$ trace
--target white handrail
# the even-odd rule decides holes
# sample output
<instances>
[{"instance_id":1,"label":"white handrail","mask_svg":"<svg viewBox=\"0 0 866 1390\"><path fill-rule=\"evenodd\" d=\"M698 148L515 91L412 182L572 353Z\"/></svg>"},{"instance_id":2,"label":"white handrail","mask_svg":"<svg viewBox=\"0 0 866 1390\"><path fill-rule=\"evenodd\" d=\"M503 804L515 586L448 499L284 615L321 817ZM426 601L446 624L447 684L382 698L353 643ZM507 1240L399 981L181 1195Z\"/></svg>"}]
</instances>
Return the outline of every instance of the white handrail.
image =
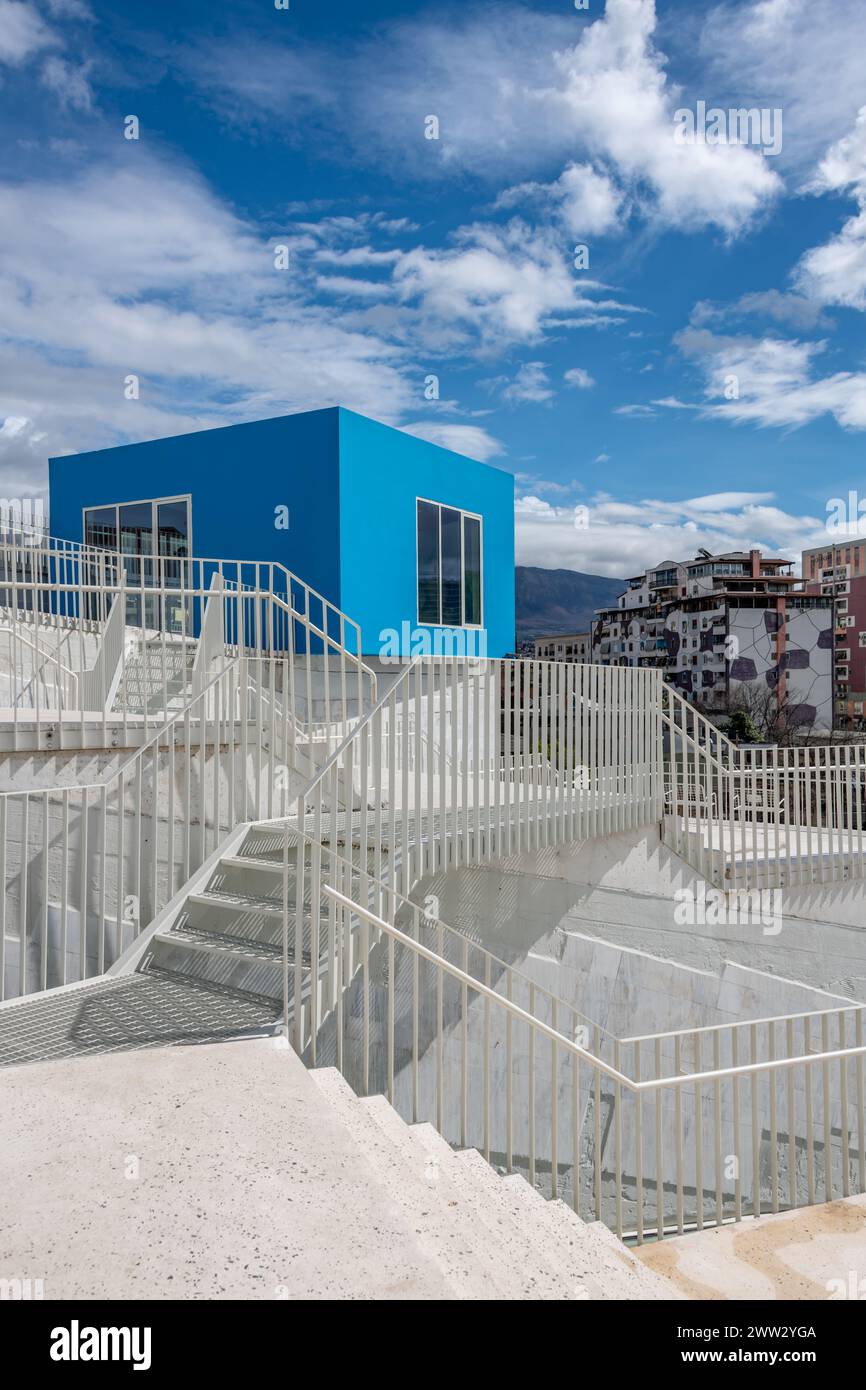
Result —
<instances>
[{"instance_id":1,"label":"white handrail","mask_svg":"<svg viewBox=\"0 0 866 1390\"><path fill-rule=\"evenodd\" d=\"M699 1034L712 1034L738 1028L760 1027L798 1021L807 1018L837 1017L842 1013L866 1013L866 1005L851 1002L847 1004L841 1003L835 1006L786 1014L727 1021L725 1023L682 1028L645 1035L630 1035L618 1039L624 1045L678 1037L689 1037Z\"/></svg>"},{"instance_id":2,"label":"white handrail","mask_svg":"<svg viewBox=\"0 0 866 1390\"><path fill-rule=\"evenodd\" d=\"M131 708L127 698L139 677L134 673L126 680L126 643L117 644L117 705L104 712L101 740L106 741L108 714L122 720L125 737L130 720L144 721L145 733L168 711L173 696L168 690L168 647L196 654L201 645L212 649L218 617L224 619L223 649L227 657L284 654L290 660L289 691L292 705L321 699L324 723L331 727L334 702L340 702L339 723L348 729L352 702L360 720L369 699L376 701L377 676L362 658L360 626L279 563L187 557L136 557L52 539L46 547L21 547L0 543L0 595L12 621L78 628L83 649L84 633L95 631L119 601L121 622L153 634L163 651L162 673L156 660L143 678L148 694L143 711ZM75 730L66 710L64 720L48 725L37 708L35 737L38 747L85 746L90 736L81 710L80 727ZM201 608L210 615L199 638L194 637ZM222 603L210 602L218 589L223 591ZM77 691L79 706L86 692L79 684ZM205 657L200 654L193 682ZM12 746L19 746L17 724ZM34 732L27 730L28 747Z\"/></svg>"},{"instance_id":3,"label":"white handrail","mask_svg":"<svg viewBox=\"0 0 866 1390\"><path fill-rule=\"evenodd\" d=\"M634 1094L651 1093L670 1086L679 1087L785 1069L792 1066L837 1060L866 1054L866 1045L744 1064L701 1072L684 1073L636 1081L497 992L381 918L329 885L325 885L324 892L332 900L405 946L478 994L493 1001L514 1017L539 1032L559 1047L590 1065Z\"/></svg>"},{"instance_id":4,"label":"white handrail","mask_svg":"<svg viewBox=\"0 0 866 1390\"><path fill-rule=\"evenodd\" d=\"M848 1044L850 1009L838 1011L839 1046L831 1045L829 1013L819 1014L820 1044L812 1051L809 1015L802 1024L807 1051L793 1052L794 1019L787 1021L787 1054L776 1057L773 1034L765 1058L756 1056L757 1021L751 1023L751 1060L740 1061L734 1034L731 1064L721 1064L718 1037L713 1041L713 1065L703 1066L703 1047L696 1046L694 1071L684 1069L680 1035L662 1034L628 1044L614 1040L612 1060L592 1051L558 1029L555 1000L550 1021L534 1014L531 981L529 1010L491 985L445 957L441 943L436 951L330 883L323 891L332 908L331 943L340 962L340 990L334 1002L338 1065L359 1095L382 1091L408 1122L430 1121L453 1146L478 1148L490 1161L522 1174L552 1198L570 1199L579 1216L588 1209L617 1232L633 1231L638 1242L663 1235L866 1191L866 1134L862 1011L855 1011L855 1040ZM632 1054L633 1076L621 1064L626 1045ZM665 1046L673 1036L673 1071Z\"/></svg>"},{"instance_id":5,"label":"white handrail","mask_svg":"<svg viewBox=\"0 0 866 1390\"><path fill-rule=\"evenodd\" d=\"M67 982L67 941L77 930L79 979L104 972L112 940L121 949L148 924L233 828L290 801L287 780L276 775L284 765L276 750L290 752L292 728L272 728L269 740L259 713L247 710L247 672L250 666L275 667L278 659L242 657L220 672L115 770L91 782L36 789L0 792L0 858L6 891L0 898L0 1000L7 994L6 959L10 944L17 940L18 960L13 997ZM95 922L95 973L87 957L84 924ZM51 943L51 911L56 914L59 945ZM240 740L227 735L229 724L243 723ZM49 973L49 953L60 960ZM244 758L237 758L236 742L243 746Z\"/></svg>"},{"instance_id":6,"label":"white handrail","mask_svg":"<svg viewBox=\"0 0 866 1390\"><path fill-rule=\"evenodd\" d=\"M47 661L53 661L57 667L71 678L77 684L80 673L73 670L60 661L56 654L47 651L37 643L30 639L17 628L9 626L0 628L0 635L11 635L18 641L22 642Z\"/></svg>"}]
</instances>

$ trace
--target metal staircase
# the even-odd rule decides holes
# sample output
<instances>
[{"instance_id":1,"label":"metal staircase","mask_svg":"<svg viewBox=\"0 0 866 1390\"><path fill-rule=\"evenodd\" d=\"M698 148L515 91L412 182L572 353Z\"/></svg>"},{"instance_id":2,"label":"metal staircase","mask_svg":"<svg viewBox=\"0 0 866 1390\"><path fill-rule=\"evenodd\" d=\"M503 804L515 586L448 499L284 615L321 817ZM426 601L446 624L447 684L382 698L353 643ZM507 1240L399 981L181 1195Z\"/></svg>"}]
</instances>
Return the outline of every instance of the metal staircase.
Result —
<instances>
[{"instance_id":1,"label":"metal staircase","mask_svg":"<svg viewBox=\"0 0 866 1390\"><path fill-rule=\"evenodd\" d=\"M144 641L134 648L132 654L127 658L111 711L140 715L164 715L182 709L191 699L195 652L195 648L187 644L174 642Z\"/></svg>"}]
</instances>

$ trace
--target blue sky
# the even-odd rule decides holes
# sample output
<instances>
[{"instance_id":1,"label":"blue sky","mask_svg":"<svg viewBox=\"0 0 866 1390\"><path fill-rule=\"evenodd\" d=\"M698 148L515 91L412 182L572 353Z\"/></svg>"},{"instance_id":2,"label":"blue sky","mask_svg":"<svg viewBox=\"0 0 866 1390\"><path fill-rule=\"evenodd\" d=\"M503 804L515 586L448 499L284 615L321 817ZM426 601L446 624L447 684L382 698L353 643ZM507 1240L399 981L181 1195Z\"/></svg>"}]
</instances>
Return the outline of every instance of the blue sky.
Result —
<instances>
[{"instance_id":1,"label":"blue sky","mask_svg":"<svg viewBox=\"0 0 866 1390\"><path fill-rule=\"evenodd\" d=\"M866 371L863 324L866 307L866 7L861 0L735 0L721 5L644 0L459 4L292 0L288 10L249 0L223 7L192 0L128 7L75 0L0 0L0 464L4 496L34 496L44 489L48 455L339 403L493 462L516 475L518 559L616 575L708 547L761 545L788 555L825 540L828 502L853 490L866 501ZM782 110L782 151L775 157L746 142L684 144L675 140L675 112L697 104ZM575 244L589 246L589 268L574 268ZM139 140L124 139L126 116L138 116ZM124 398L127 375L139 377L139 399ZM438 118L439 140L425 139L425 117ZM439 378L439 399L424 397L429 376ZM288 269L275 267L278 246L288 247Z\"/></svg>"}]
</instances>

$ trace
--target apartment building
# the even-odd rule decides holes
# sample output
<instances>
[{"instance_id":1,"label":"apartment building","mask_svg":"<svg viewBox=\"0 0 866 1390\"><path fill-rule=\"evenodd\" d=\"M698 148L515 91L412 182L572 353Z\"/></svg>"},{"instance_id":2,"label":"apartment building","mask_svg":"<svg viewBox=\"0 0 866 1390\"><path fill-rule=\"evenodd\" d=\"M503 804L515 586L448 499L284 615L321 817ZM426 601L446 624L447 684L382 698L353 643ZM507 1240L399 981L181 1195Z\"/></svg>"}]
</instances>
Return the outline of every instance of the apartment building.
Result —
<instances>
[{"instance_id":1,"label":"apartment building","mask_svg":"<svg viewBox=\"0 0 866 1390\"><path fill-rule=\"evenodd\" d=\"M796 722L812 732L833 727L833 607L826 594L799 590L791 561L764 556L758 549L713 555L702 548L692 561L669 560L628 580L628 586L615 607L600 610L592 632L592 661L604 664L662 667L670 684L710 714L726 714L748 686L758 702L767 689L784 702Z\"/></svg>"},{"instance_id":2,"label":"apartment building","mask_svg":"<svg viewBox=\"0 0 866 1390\"><path fill-rule=\"evenodd\" d=\"M534 657L538 660L563 660L577 662L590 662L592 658L592 635L590 631L576 633L551 635L535 639L533 646Z\"/></svg>"},{"instance_id":3,"label":"apartment building","mask_svg":"<svg viewBox=\"0 0 866 1390\"><path fill-rule=\"evenodd\" d=\"M833 635L835 722L839 729L859 730L866 727L866 539L803 551L802 569L806 592L821 595L833 605Z\"/></svg>"}]
</instances>

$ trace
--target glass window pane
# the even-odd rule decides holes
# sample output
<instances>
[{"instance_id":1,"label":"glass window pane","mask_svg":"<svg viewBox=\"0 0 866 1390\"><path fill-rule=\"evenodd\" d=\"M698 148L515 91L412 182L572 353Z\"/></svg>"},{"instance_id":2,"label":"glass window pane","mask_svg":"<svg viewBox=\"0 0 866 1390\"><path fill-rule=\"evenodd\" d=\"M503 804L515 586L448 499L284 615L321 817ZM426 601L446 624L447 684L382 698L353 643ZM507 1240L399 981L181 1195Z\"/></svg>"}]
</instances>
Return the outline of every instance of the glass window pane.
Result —
<instances>
[{"instance_id":1,"label":"glass window pane","mask_svg":"<svg viewBox=\"0 0 866 1390\"><path fill-rule=\"evenodd\" d=\"M454 509L441 507L442 624L448 626L462 626L461 563L461 513Z\"/></svg>"},{"instance_id":2,"label":"glass window pane","mask_svg":"<svg viewBox=\"0 0 866 1390\"><path fill-rule=\"evenodd\" d=\"M189 586L191 582L190 566L184 566L183 561L190 555L189 534L189 502L185 500L157 503L157 547L161 562L159 568L162 585L167 589ZM163 599L163 625L168 632L181 632L185 630L185 608L187 618L191 617L192 606L189 600L167 598Z\"/></svg>"},{"instance_id":3,"label":"glass window pane","mask_svg":"<svg viewBox=\"0 0 866 1390\"><path fill-rule=\"evenodd\" d=\"M188 542L189 538L188 507L187 500L161 503L157 505L157 520L158 552L160 556L179 557L187 557L189 553Z\"/></svg>"},{"instance_id":4,"label":"glass window pane","mask_svg":"<svg viewBox=\"0 0 866 1390\"><path fill-rule=\"evenodd\" d=\"M479 519L464 515L463 520L464 552L464 622L468 625L482 625L481 561L481 524Z\"/></svg>"},{"instance_id":5,"label":"glass window pane","mask_svg":"<svg viewBox=\"0 0 866 1390\"><path fill-rule=\"evenodd\" d=\"M119 513L120 550L123 555L129 557L124 562L128 584L133 586L152 585L152 564L137 558L152 555L153 541L152 512L151 503L121 504ZM130 612L127 621L132 625L140 625L142 621L140 605ZM128 606L135 603L129 595Z\"/></svg>"},{"instance_id":6,"label":"glass window pane","mask_svg":"<svg viewBox=\"0 0 866 1390\"><path fill-rule=\"evenodd\" d=\"M116 508L112 506L85 511L84 541L86 545L109 549L117 549L117 527Z\"/></svg>"},{"instance_id":7,"label":"glass window pane","mask_svg":"<svg viewBox=\"0 0 866 1390\"><path fill-rule=\"evenodd\" d=\"M120 536L122 553L132 555L152 555L152 508L150 502L120 505Z\"/></svg>"},{"instance_id":8,"label":"glass window pane","mask_svg":"<svg viewBox=\"0 0 866 1390\"><path fill-rule=\"evenodd\" d=\"M439 612L440 584L439 539L439 508L434 504L419 500L417 504L418 558L418 603L419 621L423 623L438 624L440 620Z\"/></svg>"}]
</instances>

